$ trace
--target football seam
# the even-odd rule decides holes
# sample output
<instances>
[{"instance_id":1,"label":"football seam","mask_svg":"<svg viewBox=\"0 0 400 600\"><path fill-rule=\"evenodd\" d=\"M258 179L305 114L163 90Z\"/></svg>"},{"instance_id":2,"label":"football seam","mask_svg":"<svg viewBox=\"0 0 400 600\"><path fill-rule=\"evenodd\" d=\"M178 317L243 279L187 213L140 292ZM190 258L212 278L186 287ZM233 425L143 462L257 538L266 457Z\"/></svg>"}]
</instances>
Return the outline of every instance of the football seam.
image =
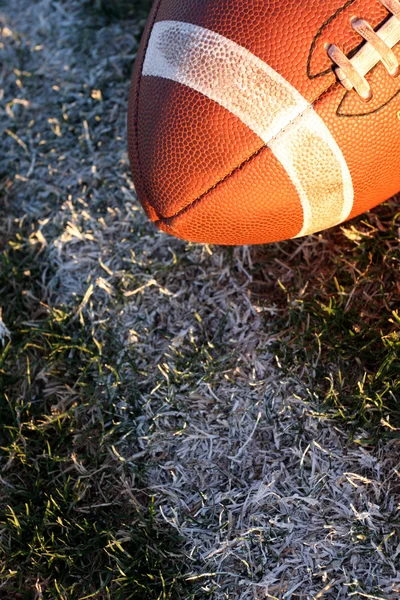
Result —
<instances>
[{"instance_id":1,"label":"football seam","mask_svg":"<svg viewBox=\"0 0 400 600\"><path fill-rule=\"evenodd\" d=\"M302 118L306 111L313 109L325 94L329 92L338 85L340 85L337 80L329 85L326 89L320 92L319 96L310 103L309 105L274 136L269 140L267 144L263 144L258 150L254 152L247 158L238 165L204 192L194 199L184 207L169 217L164 217L160 215L156 209L154 209L159 218L158 220L154 221L155 225L163 224L172 229L171 221L176 219L187 211L191 210L208 195L242 169L264 151L266 150L270 150L269 145L272 141L276 141L280 136L284 134L288 127L289 127Z\"/></svg>"},{"instance_id":2,"label":"football seam","mask_svg":"<svg viewBox=\"0 0 400 600\"><path fill-rule=\"evenodd\" d=\"M321 37L322 33L339 15L347 10L351 6L357 1L355 0L347 0L344 4L335 11L320 27L315 35L311 44L310 50L307 62L307 74L310 80L314 80L315 79L326 75L330 73L331 69L324 70L318 73L311 73L311 64L314 53L316 49L318 39ZM364 42L360 42L361 45Z\"/></svg>"},{"instance_id":3,"label":"football seam","mask_svg":"<svg viewBox=\"0 0 400 600\"><path fill-rule=\"evenodd\" d=\"M380 105L376 108L368 112L360 113L350 113L340 112L347 98L351 92L347 90L338 106L336 113L337 117L350 118L357 118L369 116L378 113L386 107L400 94L400 90L396 91L386 102ZM378 66L378 65L374 67L374 71Z\"/></svg>"},{"instance_id":4,"label":"football seam","mask_svg":"<svg viewBox=\"0 0 400 600\"><path fill-rule=\"evenodd\" d=\"M149 204L159 219L153 221L156 226L164 225L173 230L173 225L172 221L183 215L188 211L192 210L207 196L237 173L264 151L268 149L271 142L277 140L286 130L290 126L303 116L304 112L315 107L320 101L324 95L341 84L336 80L328 85L328 87L320 92L318 96L307 106L308 107L293 119L270 140L267 144L263 144L259 149L248 157L205 191L191 201L184 207L169 217L163 217L149 200ZM161 4L163 0L159 0L158 5L155 6L153 18L150 25L148 37L139 70L140 74L140 79L136 94L135 131L136 144L139 173L142 185L145 190L148 197L150 199L143 177L143 172L139 149L139 130L138 126L139 100L143 75L143 68L151 36L151 32L156 21ZM348 2L345 2L343 6L345 7Z\"/></svg>"}]
</instances>

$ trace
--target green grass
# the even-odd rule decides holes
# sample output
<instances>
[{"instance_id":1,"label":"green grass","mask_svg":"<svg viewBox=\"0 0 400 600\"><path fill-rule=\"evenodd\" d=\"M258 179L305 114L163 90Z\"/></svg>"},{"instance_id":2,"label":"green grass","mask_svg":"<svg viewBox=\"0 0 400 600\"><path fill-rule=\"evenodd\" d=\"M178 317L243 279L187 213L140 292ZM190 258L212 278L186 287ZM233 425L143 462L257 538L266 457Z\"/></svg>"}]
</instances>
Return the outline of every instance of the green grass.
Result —
<instances>
[{"instance_id":1,"label":"green grass","mask_svg":"<svg viewBox=\"0 0 400 600\"><path fill-rule=\"evenodd\" d=\"M284 251L271 248L264 252L273 254L271 258L280 260L276 270L280 292L276 289L276 280L269 283L263 274L258 275L264 284L275 286L274 292L277 304L284 310L280 322L283 334L277 333L277 342L274 347L277 357L288 373L307 383L309 396L320 401L322 411L328 408L330 417L347 426L354 437L364 444L375 443L380 439L400 438L400 255L399 238L400 214L395 199L370 214L326 234L322 243L307 243L299 253L299 242L285 244ZM265 288L260 288L256 293L266 296ZM359 439L358 434L361 429L368 434ZM261 253L260 258L265 262L265 254ZM257 266L263 269L264 262Z\"/></svg>"},{"instance_id":2,"label":"green grass","mask_svg":"<svg viewBox=\"0 0 400 600\"><path fill-rule=\"evenodd\" d=\"M143 467L122 459L120 443L127 434L132 448L136 433L134 428L136 412L132 402L121 409L118 405L124 398L124 385L112 359L116 348L105 327L95 330L82 324L73 311L62 308L52 309L45 303L44 266L33 251L23 231L0 256L0 287L4 321L12 325L12 337L0 350L0 453L1 475L0 514L0 597L13 598L77 599L94 598L131 599L180 598L184 585L176 560L180 543L174 531L155 524L153 500L141 488ZM134 480L135 495L127 493Z\"/></svg>"},{"instance_id":3,"label":"green grass","mask_svg":"<svg viewBox=\"0 0 400 600\"><path fill-rule=\"evenodd\" d=\"M0 462L1 466L0 523L0 596L12 599L37 597L62 599L109 598L113 600L167 598L186 598L194 593L184 578L189 568L181 550L183 541L170 526L160 527L154 502L145 490L146 464L124 459L124 437L129 437L130 452L136 443L135 421L140 415L139 394L146 391L130 347L129 382L125 376L126 358L118 360L122 350L103 318L96 327L77 310L83 298L76 298L76 306L52 307L47 304L47 284L52 275L33 241L27 220L4 244L0 260L0 288L4 321L13 331L0 351ZM327 235L317 243L312 239L253 249L254 264L251 288L253 300L279 311L270 334L275 335L274 351L283 371L298 381L331 424L348 428L353 438L364 445L399 436L400 420L400 334L398 274L400 259L398 232L400 218L395 201ZM186 383L192 388L205 360L209 376L227 361L217 330L211 341L218 351L212 361L209 347L196 347L193 355L180 353L176 364Z\"/></svg>"},{"instance_id":4,"label":"green grass","mask_svg":"<svg viewBox=\"0 0 400 600\"><path fill-rule=\"evenodd\" d=\"M0 346L0 599L162 599L234 597L244 578L274 574L281 580L287 549L275 556L274 543L288 534L279 524L297 511L288 504L278 507L270 502L256 510L260 532L249 537L252 547L265 542L262 556L237 540L252 521L242 517L251 486L261 477L272 487L277 467L268 413L257 421L258 405L271 410L288 479L297 479L296 455L307 485L292 488L298 493L297 516L302 516L303 493L309 499L307 447L313 444L315 431L336 428L342 435L344 448L327 439L326 452L336 454L347 469L375 483L338 496L361 511L378 502L383 515L366 520L332 513L323 495L311 489L331 529L332 564L318 560L307 589L323 589L322 569L326 567L338 581L332 597L339 597L341 576L346 577L344 595L361 590L382 597L382 562L370 582L362 577L380 560L374 549L382 547L390 560L398 529L397 456L393 441L400 433L400 212L396 199L343 226L315 237L245 250L196 248L153 233L139 212L120 210L134 200L128 183L125 145L125 113L131 64L151 0L80 0L71 4L72 26L61 11L57 25L55 5L46 29L47 3L42 3L38 25L32 20L30 31L6 39L10 64L5 97L31 100L30 110L17 103L3 118L4 126L23 142L30 154L11 136L4 137L3 193L0 186L0 310L11 335ZM347 446L358 456L351 440L368 447L371 458L390 447L391 464L380 466L379 477L352 461L346 462ZM305 554L311 543L321 544L312 507L297 532ZM287 396L280 413L273 411L274 398L265 400L262 391L278 388L282 379ZM232 447L246 448L243 464L227 462L227 448L220 441L231 436ZM83 297L74 296L71 281L96 288L87 306L80 310ZM64 73L56 61L53 73L40 74L44 59L51 68L53 56L62 50L70 63ZM213 447L191 454L192 438L200 432L213 439ZM160 505L169 519L175 509L184 540L161 516ZM167 498L170 469L183 489ZM104 277L111 290L105 302L96 278ZM340 561L354 550L364 567ZM256 305L266 310L265 330L254 315ZM201 484L215 468L223 469L212 485ZM309 428L301 411L311 406L314 431ZM62 137L58 137L46 119L58 117ZM285 499L291 486L277 482L275 492ZM212 561L203 558L210 550L210 538L218 551ZM146 460L140 454L142 436L148 436ZM70 223L79 233L62 242ZM320 485L337 484L335 470ZM86 120L94 152L90 150L83 125ZM292 572L311 564L298 558ZM39 229L46 235L47 248L34 233ZM92 97L92 86L103 94L101 102ZM380 488L381 496L374 496L367 486ZM294 392L307 402L292 402ZM181 548L193 549L190 561ZM262 369L254 368L257 351ZM343 547L343 527L349 534ZM153 278L158 286L145 287ZM259 335L263 346L252 343ZM272 347L278 368L270 358ZM220 569L221 575L203 575Z\"/></svg>"}]
</instances>

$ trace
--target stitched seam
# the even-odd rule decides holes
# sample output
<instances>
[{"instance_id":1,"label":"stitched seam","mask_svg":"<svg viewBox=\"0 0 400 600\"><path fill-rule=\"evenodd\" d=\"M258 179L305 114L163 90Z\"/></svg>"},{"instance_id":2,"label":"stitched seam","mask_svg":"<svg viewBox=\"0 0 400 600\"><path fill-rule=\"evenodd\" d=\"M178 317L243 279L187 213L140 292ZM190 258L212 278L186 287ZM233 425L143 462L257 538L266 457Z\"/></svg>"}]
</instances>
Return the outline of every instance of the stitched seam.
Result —
<instances>
[{"instance_id":1,"label":"stitched seam","mask_svg":"<svg viewBox=\"0 0 400 600\"><path fill-rule=\"evenodd\" d=\"M329 74L331 68L320 73L313 74L311 71L311 63L318 40L321 36L324 30L335 20L338 15L342 13L355 3L356 0L347 0L342 6L337 9L333 15L326 20L318 30L312 42L308 58L307 65L307 73L308 77L312 80L319 77Z\"/></svg>"},{"instance_id":2,"label":"stitched seam","mask_svg":"<svg viewBox=\"0 0 400 600\"><path fill-rule=\"evenodd\" d=\"M347 91L343 97L337 109L336 114L339 117L350 118L354 118L365 117L379 112L385 108L389 104L400 94L400 89L395 94L390 97L387 101L376 108L368 112L362 113L350 113L340 112L343 107L345 100L348 96L350 92Z\"/></svg>"},{"instance_id":3,"label":"stitched seam","mask_svg":"<svg viewBox=\"0 0 400 600\"><path fill-rule=\"evenodd\" d=\"M200 195L193 200L186 206L170 217L163 217L154 223L157 225L163 223L168 224L168 222L178 217L182 214L191 209L194 204L200 203L202 199L222 184L254 159L266 149L269 147L267 145L263 144L260 148L243 161L222 178Z\"/></svg>"},{"instance_id":4,"label":"stitched seam","mask_svg":"<svg viewBox=\"0 0 400 600\"><path fill-rule=\"evenodd\" d=\"M319 96L315 99L309 105L274 136L269 140L267 144L263 144L260 148L213 185L200 195L193 200L183 208L170 217L161 217L158 221L154 221L156 225L163 224L169 225L171 221L193 208L193 206L201 201L209 194L258 156L263 150L268 149L271 142L277 140L286 130L290 126L294 124L297 120L303 116L305 112L311 109L314 109L315 105L321 100L324 95L332 89L341 84L337 80L319 94Z\"/></svg>"},{"instance_id":5,"label":"stitched seam","mask_svg":"<svg viewBox=\"0 0 400 600\"><path fill-rule=\"evenodd\" d=\"M137 159L139 176L142 183L144 190L147 186L145 185L142 173L142 165L140 157L139 146L139 125L138 127L139 119L139 98L142 85L143 72L143 68L149 44L152 30L158 15L162 0L158 0L158 4L154 11L153 18L151 24L149 28L149 33L147 38L146 45L143 52L143 57L140 65L139 74L139 82L138 82L135 100L136 106L135 117L134 121L135 125L135 136ZM158 217L162 220L162 217L155 208L151 205Z\"/></svg>"},{"instance_id":6,"label":"stitched seam","mask_svg":"<svg viewBox=\"0 0 400 600\"><path fill-rule=\"evenodd\" d=\"M325 94L339 85L337 80L332 83L324 90L308 105L306 109L292 120L270 140L267 144L263 144L260 148L241 163L232 169L229 173L219 180L204 192L198 196L183 208L178 211L170 217L164 217L152 206L154 210L159 218L155 223L156 225L163 224L169 225L170 222L191 209L204 198L258 156L264 150L269 147L268 144L272 141L276 140L291 125L299 118L303 116L304 112L310 108L314 109L315 106ZM355 0L347 0L328 20L317 32L316 37L320 36L327 23L329 24L339 14L345 10L355 2ZM146 46L143 59L140 70L142 78L143 66L150 38L150 33ZM150 29L151 30L155 22L161 2L157 8ZM141 82L139 81L136 103L138 108L138 100ZM140 177L142 172L140 159L138 151L138 160ZM138 109L137 107L136 122L138 121ZM136 131L138 134L138 129L136 126ZM307 73L310 79L311 78L308 72ZM137 140L137 149L138 147L138 138Z\"/></svg>"}]
</instances>

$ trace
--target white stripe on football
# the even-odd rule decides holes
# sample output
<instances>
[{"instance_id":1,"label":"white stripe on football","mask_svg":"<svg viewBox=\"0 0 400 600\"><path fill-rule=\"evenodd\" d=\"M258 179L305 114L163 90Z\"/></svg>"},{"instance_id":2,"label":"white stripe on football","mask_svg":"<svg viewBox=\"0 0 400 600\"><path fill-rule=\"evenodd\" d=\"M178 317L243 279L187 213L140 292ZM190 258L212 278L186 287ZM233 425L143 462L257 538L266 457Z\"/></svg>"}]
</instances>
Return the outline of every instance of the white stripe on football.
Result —
<instances>
[{"instance_id":1,"label":"white stripe on football","mask_svg":"<svg viewBox=\"0 0 400 600\"><path fill-rule=\"evenodd\" d=\"M237 117L267 145L285 169L297 191L303 208L304 220L300 236L333 226L346 220L351 213L354 197L352 179L343 154L327 126L303 96L287 81L267 64L242 46L214 32L192 24L174 21L162 21L155 24L150 38L143 69L143 75L168 79L189 87L216 102Z\"/></svg>"}]
</instances>

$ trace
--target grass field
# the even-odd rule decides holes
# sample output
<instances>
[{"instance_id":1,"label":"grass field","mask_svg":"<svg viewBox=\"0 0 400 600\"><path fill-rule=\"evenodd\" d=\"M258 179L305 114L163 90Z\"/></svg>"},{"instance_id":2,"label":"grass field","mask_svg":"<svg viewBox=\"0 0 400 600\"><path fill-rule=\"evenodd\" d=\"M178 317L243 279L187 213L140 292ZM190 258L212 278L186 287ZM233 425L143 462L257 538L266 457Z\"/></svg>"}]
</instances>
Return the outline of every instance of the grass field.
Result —
<instances>
[{"instance_id":1,"label":"grass field","mask_svg":"<svg viewBox=\"0 0 400 600\"><path fill-rule=\"evenodd\" d=\"M396 198L342 227L308 238L262 247L232 249L187 244L160 234L148 223L137 202L130 177L126 145L126 114L130 75L149 2L112 1L0 0L0 598L57 600L110 599L277 599L281 600L396 599L400 597L400 206Z\"/></svg>"}]
</instances>

